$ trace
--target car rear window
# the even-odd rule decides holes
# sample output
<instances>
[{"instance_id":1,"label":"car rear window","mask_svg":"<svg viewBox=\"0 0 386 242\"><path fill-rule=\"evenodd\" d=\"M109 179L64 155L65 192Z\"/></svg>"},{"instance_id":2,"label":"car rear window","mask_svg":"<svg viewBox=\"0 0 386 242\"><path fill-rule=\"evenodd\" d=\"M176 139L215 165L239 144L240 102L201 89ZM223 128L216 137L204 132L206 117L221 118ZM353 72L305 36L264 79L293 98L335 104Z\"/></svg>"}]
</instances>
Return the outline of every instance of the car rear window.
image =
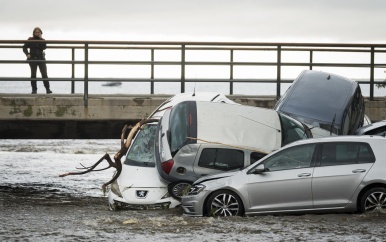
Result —
<instances>
[{"instance_id":1,"label":"car rear window","mask_svg":"<svg viewBox=\"0 0 386 242\"><path fill-rule=\"evenodd\" d=\"M169 139L170 144L171 152L175 153L183 146L190 143L195 143L196 141L188 138L191 137L196 138L197 134L196 115L196 107L195 102L191 102L187 101L188 102L183 102L178 104L173 108L171 112L169 121L170 133L170 141Z\"/></svg>"},{"instance_id":2,"label":"car rear window","mask_svg":"<svg viewBox=\"0 0 386 242\"><path fill-rule=\"evenodd\" d=\"M200 158L198 164L201 167L209 168L217 170L227 171L237 169L244 167L244 152L240 150L234 149L212 148L206 148L202 150Z\"/></svg>"}]
</instances>

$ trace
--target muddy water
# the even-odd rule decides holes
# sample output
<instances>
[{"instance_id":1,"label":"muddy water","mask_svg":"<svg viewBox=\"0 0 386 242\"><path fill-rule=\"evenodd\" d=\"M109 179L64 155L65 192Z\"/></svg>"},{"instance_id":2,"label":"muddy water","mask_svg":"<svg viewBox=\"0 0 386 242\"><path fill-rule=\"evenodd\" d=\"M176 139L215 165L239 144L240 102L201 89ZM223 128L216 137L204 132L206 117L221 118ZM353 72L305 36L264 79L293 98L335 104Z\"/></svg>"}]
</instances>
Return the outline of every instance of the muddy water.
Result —
<instances>
[{"instance_id":1,"label":"muddy water","mask_svg":"<svg viewBox=\"0 0 386 242\"><path fill-rule=\"evenodd\" d=\"M30 187L2 186L0 190L0 204L1 208L0 237L1 241L121 241L125 240L136 241L255 241L386 241L386 214L379 213L366 215L352 214L337 214L286 216L268 216L221 218L192 218L183 216L180 208L165 210L133 210L113 212L108 210L105 197L72 196L68 194L59 193L50 187L41 187L34 189Z\"/></svg>"},{"instance_id":2,"label":"muddy water","mask_svg":"<svg viewBox=\"0 0 386 242\"><path fill-rule=\"evenodd\" d=\"M0 146L0 241L160 241L326 241L386 241L386 214L380 212L372 214L342 214L267 216L224 218L193 218L182 216L181 208L166 210L145 210L109 211L106 198L100 189L101 184L111 178L112 172L94 173L85 176L61 178L57 175L72 170L81 163L87 166L99 159L106 152L113 154L119 149L119 142L107 140L101 141L80 140L68 141L44 141L2 140Z\"/></svg>"}]
</instances>

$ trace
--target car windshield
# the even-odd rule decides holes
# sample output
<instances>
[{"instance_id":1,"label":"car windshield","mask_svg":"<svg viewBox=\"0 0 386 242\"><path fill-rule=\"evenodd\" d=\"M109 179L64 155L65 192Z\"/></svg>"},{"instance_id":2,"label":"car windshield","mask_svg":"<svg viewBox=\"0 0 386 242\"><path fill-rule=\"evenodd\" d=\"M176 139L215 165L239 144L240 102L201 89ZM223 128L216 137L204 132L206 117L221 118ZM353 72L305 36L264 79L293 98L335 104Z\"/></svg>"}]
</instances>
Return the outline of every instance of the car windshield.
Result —
<instances>
[{"instance_id":1,"label":"car windshield","mask_svg":"<svg viewBox=\"0 0 386 242\"><path fill-rule=\"evenodd\" d=\"M298 121L283 114L279 113L280 121L281 119L282 133L282 146L298 140L303 139L309 138L309 136L303 124Z\"/></svg>"},{"instance_id":2,"label":"car windshield","mask_svg":"<svg viewBox=\"0 0 386 242\"><path fill-rule=\"evenodd\" d=\"M153 167L155 166L154 153L154 144L155 136L157 128L157 124L150 124L144 126L143 130L139 131L130 148L127 154L126 159L124 163L126 165L138 166Z\"/></svg>"}]
</instances>

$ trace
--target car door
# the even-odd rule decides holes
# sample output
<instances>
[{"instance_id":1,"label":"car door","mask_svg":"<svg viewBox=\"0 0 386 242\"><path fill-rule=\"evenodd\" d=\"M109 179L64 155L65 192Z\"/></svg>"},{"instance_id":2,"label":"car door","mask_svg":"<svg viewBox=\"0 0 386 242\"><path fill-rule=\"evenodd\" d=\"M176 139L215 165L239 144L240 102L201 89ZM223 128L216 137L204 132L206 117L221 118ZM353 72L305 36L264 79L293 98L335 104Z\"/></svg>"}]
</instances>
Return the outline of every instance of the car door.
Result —
<instances>
[{"instance_id":1,"label":"car door","mask_svg":"<svg viewBox=\"0 0 386 242\"><path fill-rule=\"evenodd\" d=\"M374 155L369 145L364 143L352 142L335 142L333 143L326 143L320 144L319 151L317 157L317 164L315 168L312 183L312 190L315 208L322 208L343 207L349 203L355 191L375 161Z\"/></svg>"},{"instance_id":2,"label":"car door","mask_svg":"<svg viewBox=\"0 0 386 242\"><path fill-rule=\"evenodd\" d=\"M251 212L284 211L303 209L308 209L312 208L312 192L311 185L313 170L313 157L316 144L308 144L289 148L277 153L263 161L266 171L260 174L255 174L249 173L247 188Z\"/></svg>"}]
</instances>

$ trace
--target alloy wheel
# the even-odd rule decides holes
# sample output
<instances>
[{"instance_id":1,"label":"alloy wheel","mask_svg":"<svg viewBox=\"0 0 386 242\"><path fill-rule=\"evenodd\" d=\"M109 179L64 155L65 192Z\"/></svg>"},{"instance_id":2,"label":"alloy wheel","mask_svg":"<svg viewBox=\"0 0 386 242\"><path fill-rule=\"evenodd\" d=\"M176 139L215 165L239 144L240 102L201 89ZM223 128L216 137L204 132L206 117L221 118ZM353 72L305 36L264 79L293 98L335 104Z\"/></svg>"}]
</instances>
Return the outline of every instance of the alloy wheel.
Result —
<instances>
[{"instance_id":1,"label":"alloy wheel","mask_svg":"<svg viewBox=\"0 0 386 242\"><path fill-rule=\"evenodd\" d=\"M382 209L386 209L386 194L385 192L377 191L379 192L374 192L372 193L366 198L365 203L365 212L369 212Z\"/></svg>"},{"instance_id":2,"label":"alloy wheel","mask_svg":"<svg viewBox=\"0 0 386 242\"><path fill-rule=\"evenodd\" d=\"M225 217L226 216L238 216L239 214L240 206L241 206L237 198L231 194L226 193L222 193L216 196L215 196L211 203L211 212L213 216L221 216Z\"/></svg>"}]
</instances>

